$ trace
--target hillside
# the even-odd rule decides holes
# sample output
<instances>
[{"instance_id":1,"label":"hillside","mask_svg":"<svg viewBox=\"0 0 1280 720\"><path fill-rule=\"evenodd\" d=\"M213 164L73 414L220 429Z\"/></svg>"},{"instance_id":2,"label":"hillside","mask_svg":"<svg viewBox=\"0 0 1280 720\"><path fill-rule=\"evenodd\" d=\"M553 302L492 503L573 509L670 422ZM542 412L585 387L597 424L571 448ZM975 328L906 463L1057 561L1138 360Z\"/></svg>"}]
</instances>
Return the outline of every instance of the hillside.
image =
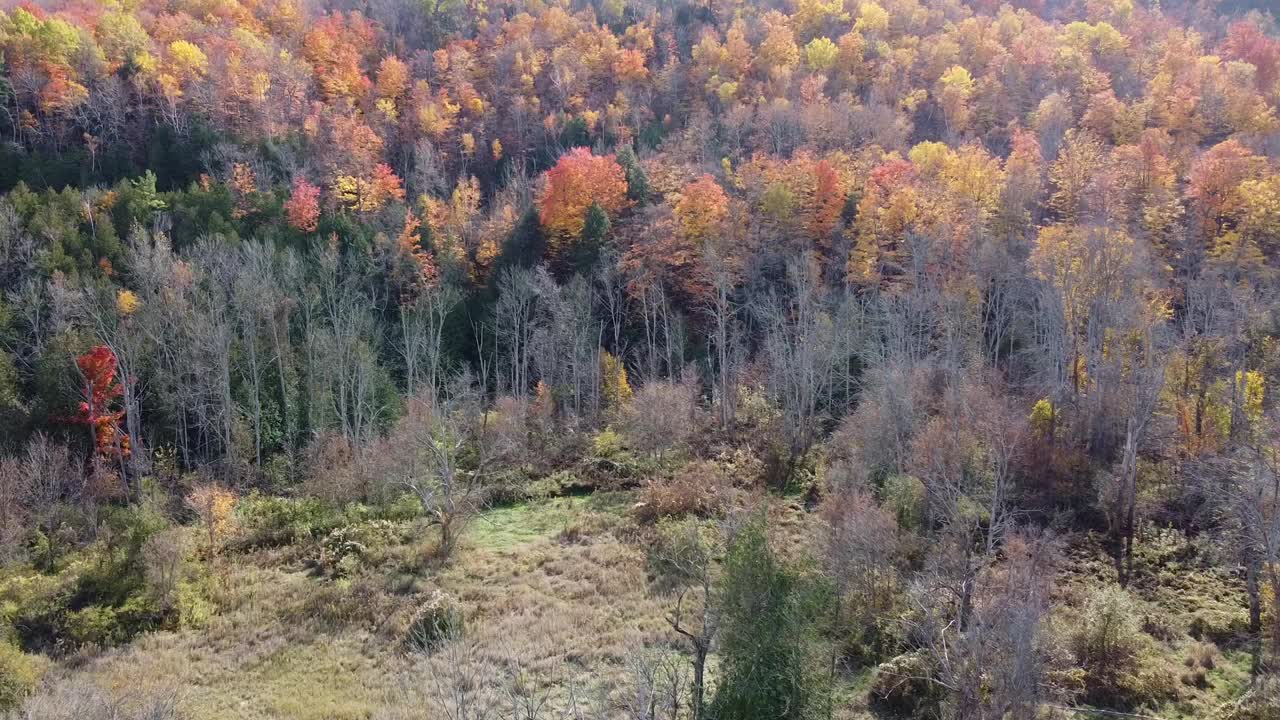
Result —
<instances>
[{"instance_id":1,"label":"hillside","mask_svg":"<svg viewBox=\"0 0 1280 720\"><path fill-rule=\"evenodd\" d=\"M191 720L222 718L801 720L1275 719L1280 713L1280 31L1270 3L1209 0L0 0L0 715L16 719Z\"/></svg>"}]
</instances>

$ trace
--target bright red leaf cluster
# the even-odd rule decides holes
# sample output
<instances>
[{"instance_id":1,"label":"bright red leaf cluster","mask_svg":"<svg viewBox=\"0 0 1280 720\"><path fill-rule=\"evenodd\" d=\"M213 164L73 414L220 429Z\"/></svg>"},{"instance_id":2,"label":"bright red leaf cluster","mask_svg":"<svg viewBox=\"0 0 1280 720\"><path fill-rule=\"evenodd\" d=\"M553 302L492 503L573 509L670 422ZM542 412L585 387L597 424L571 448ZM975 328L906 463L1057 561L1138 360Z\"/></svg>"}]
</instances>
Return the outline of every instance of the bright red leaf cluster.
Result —
<instances>
[{"instance_id":1,"label":"bright red leaf cluster","mask_svg":"<svg viewBox=\"0 0 1280 720\"><path fill-rule=\"evenodd\" d=\"M91 427L95 440L96 448L102 455L128 457L131 452L129 436L121 430L120 425L125 415L124 411L112 407L123 394L123 389L117 379L118 362L116 356L108 347L99 345L76 359L76 363L82 377L82 398L75 421Z\"/></svg>"}]
</instances>

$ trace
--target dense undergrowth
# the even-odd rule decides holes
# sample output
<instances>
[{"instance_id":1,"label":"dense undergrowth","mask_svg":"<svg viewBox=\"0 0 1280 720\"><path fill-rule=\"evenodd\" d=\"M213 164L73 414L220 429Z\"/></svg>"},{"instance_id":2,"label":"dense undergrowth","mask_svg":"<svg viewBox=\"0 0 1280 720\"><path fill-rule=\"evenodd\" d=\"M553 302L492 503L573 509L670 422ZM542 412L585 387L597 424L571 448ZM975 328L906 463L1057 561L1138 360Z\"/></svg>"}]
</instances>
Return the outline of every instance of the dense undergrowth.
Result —
<instances>
[{"instance_id":1,"label":"dense undergrowth","mask_svg":"<svg viewBox=\"0 0 1280 720\"><path fill-rule=\"evenodd\" d=\"M420 507L408 497L376 506L255 495L239 498L210 546L208 528L192 513L168 514L156 502L113 514L94 543L6 571L0 587L6 643L0 662L0 699L39 718L79 696L77 707L154 704L174 717L215 718L231 696L242 693L252 718L411 717L416 702L439 702L440 669L422 668L475 637L502 644L485 663L521 663L532 691L563 699L566 688L605 694L612 713L638 682L626 660L641 648L607 646L594 634L551 649L538 635L600 608L609 631L631 637L641 627L644 647L660 651L677 669L686 663L681 639L668 625L679 590L694 580L689 559L701 546L730 577L735 560L719 553L715 516L767 501L755 493L675 502L633 482L586 491L560 474L533 484L526 497L508 497L475 517L455 558L442 562ZM1053 608L1044 642L1058 662L1045 678L1067 690L1071 707L1121 708L1164 718L1267 717L1264 705L1240 702L1250 691L1247 602L1239 577L1220 569L1211 542L1153 528L1139 546L1131 583L1122 590L1102 538L1083 531L1059 536L1052 574ZM800 647L765 641L784 665L802 654L801 669L832 684L802 684L840 717L930 717L942 711L946 693L928 680L935 659L913 645L919 619L901 581L889 581L869 623L829 624L820 618L833 611L828 589L811 598L813 616L793 616L788 584L821 579L810 564L821 544L822 520L798 493L769 500L769 541L778 546L776 571L780 603L773 612L756 605L738 623L757 650L761 612L783 613L767 623ZM217 666L251 650L260 633L284 635L259 663L252 686L214 683L174 694L186 674L174 672L147 697L123 691L144 671L139 661L178 662L182 654L198 654ZM343 638L329 672L350 673L339 684L360 683L374 669L403 679L346 704L326 693L312 706L282 704L281 697L310 687L293 671L283 664L293 648L334 643ZM649 579L615 591L604 585L562 597L523 593L513 579L527 574L553 584L570 563L624 563L626 575ZM897 492L881 499L906 538L920 512ZM716 701L759 708L760 698L727 699L718 690L734 672L716 659L707 670ZM808 622L814 634L807 642L793 622ZM486 626L497 621L507 626L500 641ZM749 575L736 580L758 589L763 577ZM706 466L680 469L697 473L707 486ZM496 676L482 679L496 690L506 681ZM1261 684L1248 697L1265 695Z\"/></svg>"}]
</instances>

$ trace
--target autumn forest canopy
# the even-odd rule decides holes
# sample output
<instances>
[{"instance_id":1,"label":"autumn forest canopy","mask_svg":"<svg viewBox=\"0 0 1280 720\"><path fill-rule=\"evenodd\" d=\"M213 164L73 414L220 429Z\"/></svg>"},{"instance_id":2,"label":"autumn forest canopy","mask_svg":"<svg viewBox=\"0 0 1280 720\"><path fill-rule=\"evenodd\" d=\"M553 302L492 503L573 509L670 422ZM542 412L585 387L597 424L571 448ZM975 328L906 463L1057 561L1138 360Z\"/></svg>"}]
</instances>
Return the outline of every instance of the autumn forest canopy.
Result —
<instances>
[{"instance_id":1,"label":"autumn forest canopy","mask_svg":"<svg viewBox=\"0 0 1280 720\"><path fill-rule=\"evenodd\" d=\"M0 0L0 718L485 718L1066 720L1100 710L1134 717L1260 720L1280 715L1280 26L1267 0Z\"/></svg>"}]
</instances>

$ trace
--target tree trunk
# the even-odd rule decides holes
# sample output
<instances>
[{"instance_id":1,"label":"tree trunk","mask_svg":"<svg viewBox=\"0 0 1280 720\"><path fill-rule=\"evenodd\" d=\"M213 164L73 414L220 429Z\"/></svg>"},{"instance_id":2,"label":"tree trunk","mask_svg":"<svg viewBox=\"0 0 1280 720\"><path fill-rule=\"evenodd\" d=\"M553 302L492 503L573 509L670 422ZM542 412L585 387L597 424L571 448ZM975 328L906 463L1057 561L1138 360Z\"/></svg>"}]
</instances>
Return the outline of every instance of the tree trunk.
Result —
<instances>
[{"instance_id":1,"label":"tree trunk","mask_svg":"<svg viewBox=\"0 0 1280 720\"><path fill-rule=\"evenodd\" d=\"M692 702L693 720L702 720L704 712L705 676L706 662L709 649L704 641L695 641L695 652L693 662L693 670L694 674L692 690Z\"/></svg>"},{"instance_id":2,"label":"tree trunk","mask_svg":"<svg viewBox=\"0 0 1280 720\"><path fill-rule=\"evenodd\" d=\"M1246 561L1246 588L1249 604L1249 626L1251 650L1251 675L1255 677L1260 676L1262 669L1262 634L1261 621L1262 613L1257 560L1253 553L1249 551Z\"/></svg>"}]
</instances>

